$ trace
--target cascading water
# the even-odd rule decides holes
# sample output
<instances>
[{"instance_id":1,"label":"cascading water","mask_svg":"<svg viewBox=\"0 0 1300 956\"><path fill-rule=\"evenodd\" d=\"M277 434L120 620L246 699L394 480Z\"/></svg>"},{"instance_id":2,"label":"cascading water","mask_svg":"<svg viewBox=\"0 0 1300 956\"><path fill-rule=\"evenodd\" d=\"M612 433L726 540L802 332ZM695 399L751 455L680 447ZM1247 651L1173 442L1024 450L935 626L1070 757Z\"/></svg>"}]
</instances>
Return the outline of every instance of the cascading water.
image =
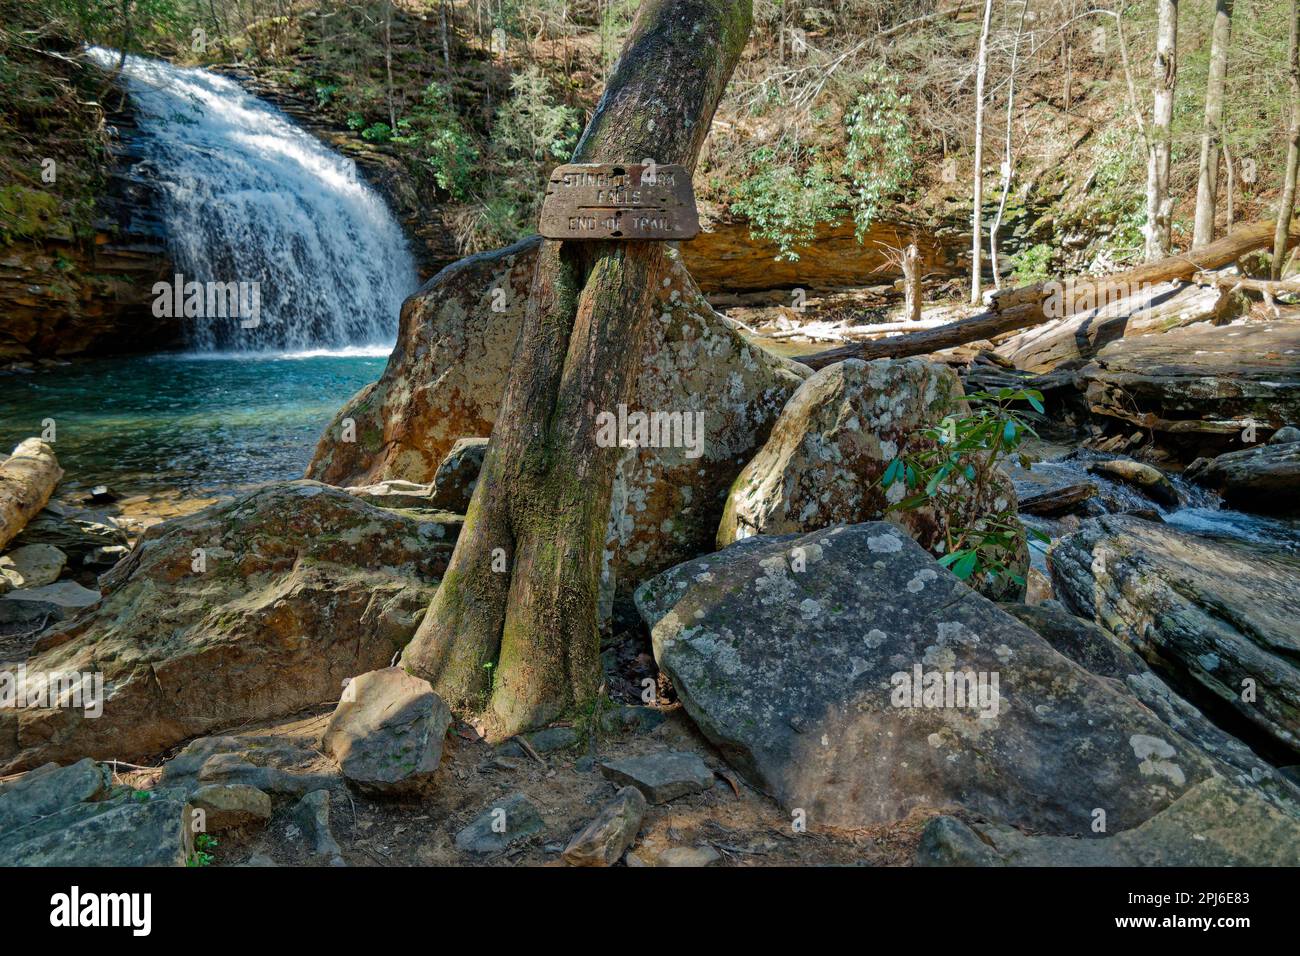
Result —
<instances>
[{"instance_id":1,"label":"cascading water","mask_svg":"<svg viewBox=\"0 0 1300 956\"><path fill-rule=\"evenodd\" d=\"M156 60L127 56L123 70L153 172L161 188L170 251L183 282L201 284L173 297L181 306L197 288L206 306L212 301L209 283L242 293L240 310L181 312L190 346L199 351L289 351L392 345L401 301L418 286L414 263L400 228L378 195L359 179L353 162L332 152L277 110L228 79L201 69L181 68ZM116 68L119 53L94 47L87 53L105 68Z\"/></svg>"}]
</instances>

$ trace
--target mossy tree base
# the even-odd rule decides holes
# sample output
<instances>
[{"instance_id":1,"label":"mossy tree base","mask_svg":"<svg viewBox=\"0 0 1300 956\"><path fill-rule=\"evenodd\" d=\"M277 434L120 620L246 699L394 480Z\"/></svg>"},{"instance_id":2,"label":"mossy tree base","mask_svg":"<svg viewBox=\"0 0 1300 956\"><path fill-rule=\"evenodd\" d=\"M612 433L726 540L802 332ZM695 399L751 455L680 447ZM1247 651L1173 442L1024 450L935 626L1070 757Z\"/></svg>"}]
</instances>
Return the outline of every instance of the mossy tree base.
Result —
<instances>
[{"instance_id":1,"label":"mossy tree base","mask_svg":"<svg viewBox=\"0 0 1300 956\"><path fill-rule=\"evenodd\" d=\"M505 737L553 719L591 700L600 686L597 598L603 547L619 448L597 446L596 416L625 401L641 336L669 267L661 242L545 242L539 251L515 363L462 534L444 580L402 662L409 671L427 679L455 711L482 713L491 737ZM717 104L750 30L751 3L723 0L645 0L610 81L573 157L572 162L632 162L648 158L693 169Z\"/></svg>"}]
</instances>

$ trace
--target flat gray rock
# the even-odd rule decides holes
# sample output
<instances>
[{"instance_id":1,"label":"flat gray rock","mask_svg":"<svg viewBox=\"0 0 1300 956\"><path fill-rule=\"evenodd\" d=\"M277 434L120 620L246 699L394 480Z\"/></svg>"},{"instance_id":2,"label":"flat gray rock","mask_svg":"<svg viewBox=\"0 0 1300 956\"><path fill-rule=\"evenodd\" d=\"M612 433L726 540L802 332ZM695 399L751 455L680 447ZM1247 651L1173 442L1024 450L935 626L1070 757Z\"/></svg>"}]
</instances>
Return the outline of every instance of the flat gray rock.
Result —
<instances>
[{"instance_id":1,"label":"flat gray rock","mask_svg":"<svg viewBox=\"0 0 1300 956\"><path fill-rule=\"evenodd\" d=\"M713 785L714 774L697 754L684 752L664 752L603 762L600 767L603 776L620 785L630 785L639 789L652 804L661 804L686 795L707 790Z\"/></svg>"},{"instance_id":2,"label":"flat gray rock","mask_svg":"<svg viewBox=\"0 0 1300 956\"><path fill-rule=\"evenodd\" d=\"M1096 676L1053 649L1043 638L958 581L895 526L875 521L794 536L749 538L720 552L678 566L641 586L635 597L651 631L656 660L669 675L688 714L735 768L789 811L802 810L809 826L866 826L897 821L917 807L959 807L987 817L1052 833L1087 835L1094 808L1105 808L1115 830L1139 825L1215 771L1216 764L1114 681Z\"/></svg>"},{"instance_id":3,"label":"flat gray rock","mask_svg":"<svg viewBox=\"0 0 1300 956\"><path fill-rule=\"evenodd\" d=\"M87 758L65 767L49 764L32 771L0 788L0 835L10 832L33 821L80 803L99 799L107 794L111 786L111 775L106 767Z\"/></svg>"},{"instance_id":4,"label":"flat gray rock","mask_svg":"<svg viewBox=\"0 0 1300 956\"><path fill-rule=\"evenodd\" d=\"M186 863L185 804L178 794L164 790L139 794L128 792L108 800L77 804L0 837L0 865L29 866L120 867L125 866L182 866Z\"/></svg>"},{"instance_id":5,"label":"flat gray rock","mask_svg":"<svg viewBox=\"0 0 1300 956\"><path fill-rule=\"evenodd\" d=\"M467 826L456 834L455 847L462 852L483 856L498 853L542 830L546 826L537 809L523 793L515 793L486 809Z\"/></svg>"}]
</instances>

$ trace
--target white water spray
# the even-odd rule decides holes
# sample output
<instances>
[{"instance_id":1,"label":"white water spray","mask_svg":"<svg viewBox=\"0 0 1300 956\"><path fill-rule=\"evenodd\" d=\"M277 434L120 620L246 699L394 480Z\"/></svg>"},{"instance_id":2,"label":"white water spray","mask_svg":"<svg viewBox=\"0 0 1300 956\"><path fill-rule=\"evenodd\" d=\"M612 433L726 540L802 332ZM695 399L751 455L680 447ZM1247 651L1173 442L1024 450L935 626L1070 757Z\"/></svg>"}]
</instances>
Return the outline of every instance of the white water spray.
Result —
<instances>
[{"instance_id":1,"label":"white water spray","mask_svg":"<svg viewBox=\"0 0 1300 956\"><path fill-rule=\"evenodd\" d=\"M184 318L187 341L195 349L234 351L332 350L348 346L392 346L401 302L418 286L415 266L400 228L378 195L358 177L354 162L334 153L269 104L244 91L237 83L202 69L180 68L158 60L127 56L123 72L136 111L146 154L162 192L169 250L185 281L259 283L261 316L256 327L243 329L238 318ZM103 48L90 48L89 55L108 70L117 67L119 53Z\"/></svg>"}]
</instances>

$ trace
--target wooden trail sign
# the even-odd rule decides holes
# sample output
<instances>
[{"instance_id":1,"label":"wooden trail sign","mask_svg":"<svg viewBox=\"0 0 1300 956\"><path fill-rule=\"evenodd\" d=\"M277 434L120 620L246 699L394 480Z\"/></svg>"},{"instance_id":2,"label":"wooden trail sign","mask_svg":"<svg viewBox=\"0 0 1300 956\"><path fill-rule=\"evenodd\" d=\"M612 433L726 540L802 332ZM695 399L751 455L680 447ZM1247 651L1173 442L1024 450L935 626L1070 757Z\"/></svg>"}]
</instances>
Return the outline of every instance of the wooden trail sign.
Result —
<instances>
[{"instance_id":1,"label":"wooden trail sign","mask_svg":"<svg viewBox=\"0 0 1300 956\"><path fill-rule=\"evenodd\" d=\"M675 165L593 163L559 165L551 173L540 217L539 232L544 238L559 240L689 240L699 233L699 225L690 174L683 166Z\"/></svg>"}]
</instances>

